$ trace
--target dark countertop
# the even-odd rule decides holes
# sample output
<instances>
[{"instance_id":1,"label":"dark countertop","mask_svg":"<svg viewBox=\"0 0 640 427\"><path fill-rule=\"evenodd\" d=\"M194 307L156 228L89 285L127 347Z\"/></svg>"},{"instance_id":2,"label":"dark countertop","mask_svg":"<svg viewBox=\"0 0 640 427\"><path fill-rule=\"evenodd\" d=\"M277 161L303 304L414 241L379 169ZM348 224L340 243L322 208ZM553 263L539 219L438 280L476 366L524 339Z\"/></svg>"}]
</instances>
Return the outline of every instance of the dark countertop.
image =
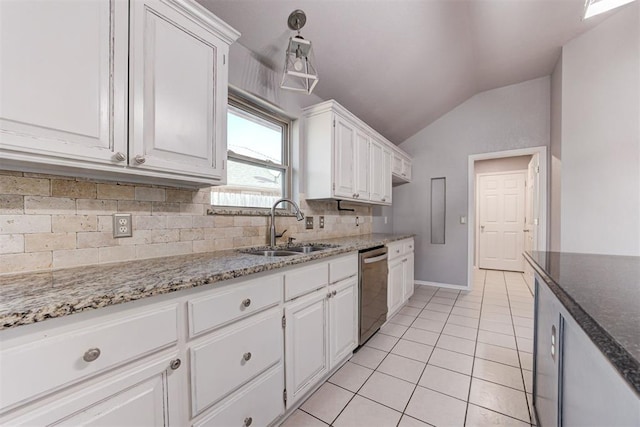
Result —
<instances>
[{"instance_id":1,"label":"dark countertop","mask_svg":"<svg viewBox=\"0 0 640 427\"><path fill-rule=\"evenodd\" d=\"M412 237L414 235L375 234L352 236L314 241L313 243L336 246L322 251L285 257L266 257L247 254L232 250L141 260L119 263L71 268L40 272L0 275L0 330L38 322L48 319L168 293L298 264L381 245L394 241Z\"/></svg>"},{"instance_id":2,"label":"dark countertop","mask_svg":"<svg viewBox=\"0 0 640 427\"><path fill-rule=\"evenodd\" d=\"M530 254L526 253L525 257L574 319L613 365L638 393L640 393L640 257L536 251Z\"/></svg>"}]
</instances>

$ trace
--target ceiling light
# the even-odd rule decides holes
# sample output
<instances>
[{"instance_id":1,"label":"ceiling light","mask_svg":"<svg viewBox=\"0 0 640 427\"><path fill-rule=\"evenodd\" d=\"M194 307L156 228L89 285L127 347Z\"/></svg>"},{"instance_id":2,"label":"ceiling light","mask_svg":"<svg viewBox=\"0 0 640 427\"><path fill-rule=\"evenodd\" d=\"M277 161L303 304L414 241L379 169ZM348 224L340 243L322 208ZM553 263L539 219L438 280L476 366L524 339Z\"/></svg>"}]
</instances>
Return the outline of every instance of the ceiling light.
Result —
<instances>
[{"instance_id":1,"label":"ceiling light","mask_svg":"<svg viewBox=\"0 0 640 427\"><path fill-rule=\"evenodd\" d=\"M291 30L297 31L296 35L290 37L286 53L284 71L280 88L311 93L318 81L318 75L315 66L315 59L310 41L304 39L300 34L300 29L306 24L306 14L301 10L295 10L290 15L288 19L288 25Z\"/></svg>"},{"instance_id":2,"label":"ceiling light","mask_svg":"<svg viewBox=\"0 0 640 427\"><path fill-rule=\"evenodd\" d=\"M586 0L584 15L584 20L591 17L608 11L634 1L635 0Z\"/></svg>"}]
</instances>

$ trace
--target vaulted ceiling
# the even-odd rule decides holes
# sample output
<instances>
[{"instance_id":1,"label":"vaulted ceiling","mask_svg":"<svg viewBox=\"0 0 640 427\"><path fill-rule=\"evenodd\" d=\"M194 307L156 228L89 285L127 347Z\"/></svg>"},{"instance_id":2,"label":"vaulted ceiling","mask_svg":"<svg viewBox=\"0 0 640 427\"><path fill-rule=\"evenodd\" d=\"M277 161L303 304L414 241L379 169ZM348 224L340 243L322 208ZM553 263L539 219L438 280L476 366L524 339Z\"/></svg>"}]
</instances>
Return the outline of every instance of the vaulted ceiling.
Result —
<instances>
[{"instance_id":1,"label":"vaulted ceiling","mask_svg":"<svg viewBox=\"0 0 640 427\"><path fill-rule=\"evenodd\" d=\"M398 144L478 92L520 82L550 74L564 44L576 36L601 22L607 15L582 22L583 0L306 0L300 1L278 0L197 0L208 9L242 33L239 42L254 53L261 61L277 70L282 68L288 39L292 33L286 23L289 12L302 8L307 14L307 23L300 33L313 43L320 79L314 93L324 99L335 99L393 142Z\"/></svg>"}]
</instances>

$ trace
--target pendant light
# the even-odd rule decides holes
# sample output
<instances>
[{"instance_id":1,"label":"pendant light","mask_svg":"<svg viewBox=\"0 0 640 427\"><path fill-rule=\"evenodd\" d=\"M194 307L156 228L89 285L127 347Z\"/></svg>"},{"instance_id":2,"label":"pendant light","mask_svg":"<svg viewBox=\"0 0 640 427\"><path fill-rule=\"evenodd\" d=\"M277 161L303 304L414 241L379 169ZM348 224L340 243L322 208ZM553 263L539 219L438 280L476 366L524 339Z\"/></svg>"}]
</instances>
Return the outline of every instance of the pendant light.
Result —
<instances>
[{"instance_id":1,"label":"pendant light","mask_svg":"<svg viewBox=\"0 0 640 427\"><path fill-rule=\"evenodd\" d=\"M288 16L288 27L292 30L297 31L297 34L289 38L289 43L286 52L283 76L280 88L303 92L310 94L314 88L318 81L318 75L315 66L315 59L310 41L304 39L300 34L300 29L306 24L306 16L303 10L295 10Z\"/></svg>"}]
</instances>

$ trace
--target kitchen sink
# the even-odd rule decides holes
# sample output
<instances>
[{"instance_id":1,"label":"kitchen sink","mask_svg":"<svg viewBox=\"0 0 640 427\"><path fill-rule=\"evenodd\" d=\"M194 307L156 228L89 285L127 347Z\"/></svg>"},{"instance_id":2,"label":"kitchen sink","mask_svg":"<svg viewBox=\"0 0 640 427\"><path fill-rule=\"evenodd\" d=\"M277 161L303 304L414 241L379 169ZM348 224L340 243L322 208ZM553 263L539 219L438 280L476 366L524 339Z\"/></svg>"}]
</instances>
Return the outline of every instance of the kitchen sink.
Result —
<instances>
[{"instance_id":1,"label":"kitchen sink","mask_svg":"<svg viewBox=\"0 0 640 427\"><path fill-rule=\"evenodd\" d=\"M338 247L336 245L318 244L306 244L301 246L292 246L271 248L267 247L257 248L252 249L240 250L241 253L253 255L272 257L287 256L291 256L316 252Z\"/></svg>"},{"instance_id":2,"label":"kitchen sink","mask_svg":"<svg viewBox=\"0 0 640 427\"><path fill-rule=\"evenodd\" d=\"M264 256L270 257L291 256L298 255L301 253L297 251L281 250L246 250L241 252L246 254Z\"/></svg>"}]
</instances>

